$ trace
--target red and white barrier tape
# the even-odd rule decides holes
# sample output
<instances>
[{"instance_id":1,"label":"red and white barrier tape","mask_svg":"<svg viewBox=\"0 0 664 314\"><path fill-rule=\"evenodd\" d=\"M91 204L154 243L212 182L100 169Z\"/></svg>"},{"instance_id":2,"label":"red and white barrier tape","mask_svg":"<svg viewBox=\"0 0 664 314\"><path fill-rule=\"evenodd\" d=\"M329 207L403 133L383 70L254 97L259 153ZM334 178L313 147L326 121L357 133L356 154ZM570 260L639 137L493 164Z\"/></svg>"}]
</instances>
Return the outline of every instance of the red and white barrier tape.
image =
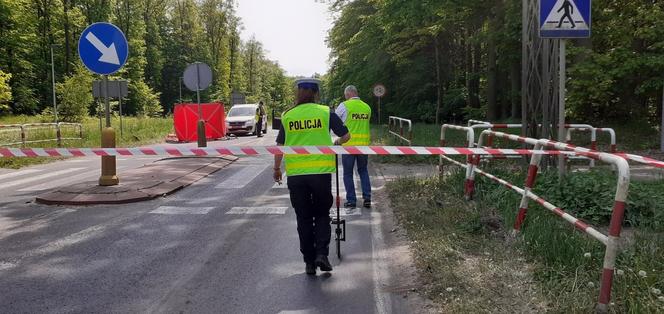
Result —
<instances>
[{"instance_id":1,"label":"red and white barrier tape","mask_svg":"<svg viewBox=\"0 0 664 314\"><path fill-rule=\"evenodd\" d=\"M95 156L208 156L231 155L282 155L286 154L303 155L424 155L491 155L495 156L514 155L530 155L534 154L549 155L586 155L584 153L550 150L504 149L463 148L457 147L416 147L394 146L256 146L229 146L213 148L150 147L138 148L0 148L0 157L72 157Z\"/></svg>"}]
</instances>

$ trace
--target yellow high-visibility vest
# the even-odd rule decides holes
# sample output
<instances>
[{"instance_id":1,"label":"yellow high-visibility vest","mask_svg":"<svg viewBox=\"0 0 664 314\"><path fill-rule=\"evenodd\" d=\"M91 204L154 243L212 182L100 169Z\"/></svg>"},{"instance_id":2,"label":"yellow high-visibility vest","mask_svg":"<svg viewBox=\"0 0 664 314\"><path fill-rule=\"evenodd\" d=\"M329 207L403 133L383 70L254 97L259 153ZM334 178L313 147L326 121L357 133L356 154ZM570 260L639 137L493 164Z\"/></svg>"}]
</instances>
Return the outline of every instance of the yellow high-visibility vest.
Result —
<instances>
[{"instance_id":1,"label":"yellow high-visibility vest","mask_svg":"<svg viewBox=\"0 0 664 314\"><path fill-rule=\"evenodd\" d=\"M329 107L311 103L299 105L286 112L282 116L282 122L285 133L285 146L331 146L333 143L330 134L329 120L330 116L330 111ZM334 155L289 155L285 155L286 171L288 176L334 173L336 168Z\"/></svg>"},{"instance_id":2,"label":"yellow high-visibility vest","mask_svg":"<svg viewBox=\"0 0 664 314\"><path fill-rule=\"evenodd\" d=\"M359 99L350 99L344 102L347 112L346 118L344 122L351 135L351 139L343 146L366 146L370 145L370 129L371 107Z\"/></svg>"}]
</instances>

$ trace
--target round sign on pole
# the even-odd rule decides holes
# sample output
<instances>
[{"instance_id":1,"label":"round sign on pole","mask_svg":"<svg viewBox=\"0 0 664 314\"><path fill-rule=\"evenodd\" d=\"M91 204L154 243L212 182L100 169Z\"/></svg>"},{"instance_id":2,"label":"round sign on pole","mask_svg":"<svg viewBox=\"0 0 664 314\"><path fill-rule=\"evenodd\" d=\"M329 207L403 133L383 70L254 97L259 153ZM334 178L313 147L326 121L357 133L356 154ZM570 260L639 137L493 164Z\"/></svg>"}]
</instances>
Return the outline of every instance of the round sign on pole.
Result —
<instances>
[{"instance_id":1,"label":"round sign on pole","mask_svg":"<svg viewBox=\"0 0 664 314\"><path fill-rule=\"evenodd\" d=\"M198 91L207 89L211 85L212 81L212 70L208 65L204 63L197 62L192 64L188 65L184 72L183 79L185 85L189 90L194 91Z\"/></svg>"},{"instance_id":2,"label":"round sign on pole","mask_svg":"<svg viewBox=\"0 0 664 314\"><path fill-rule=\"evenodd\" d=\"M78 48L79 56L86 68L95 73L102 75L108 75L117 72L127 62L128 56L128 44L125 36L121 30L116 26L110 23L101 22L92 24L83 31L79 39Z\"/></svg>"},{"instance_id":3,"label":"round sign on pole","mask_svg":"<svg viewBox=\"0 0 664 314\"><path fill-rule=\"evenodd\" d=\"M382 97L386 95L387 91L386 87L384 85L380 84L376 84L373 88L373 92L374 96L378 97Z\"/></svg>"}]
</instances>

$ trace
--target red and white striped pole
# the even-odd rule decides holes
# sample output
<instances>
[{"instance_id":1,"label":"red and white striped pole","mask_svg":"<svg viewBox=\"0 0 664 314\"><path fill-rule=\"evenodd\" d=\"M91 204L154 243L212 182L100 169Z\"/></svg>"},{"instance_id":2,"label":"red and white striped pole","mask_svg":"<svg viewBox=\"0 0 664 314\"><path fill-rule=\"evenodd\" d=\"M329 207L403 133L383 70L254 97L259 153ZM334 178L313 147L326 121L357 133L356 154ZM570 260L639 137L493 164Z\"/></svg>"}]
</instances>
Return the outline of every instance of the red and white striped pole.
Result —
<instances>
[{"instance_id":1,"label":"red and white striped pole","mask_svg":"<svg viewBox=\"0 0 664 314\"><path fill-rule=\"evenodd\" d=\"M528 195L532 190L535 184L541 158L541 155L532 155L530 163L528 169L527 177L525 181L524 189L524 193L520 202L518 213L513 227L513 234L520 232L522 226L526 216L529 204L529 200ZM541 150L543 145L537 142L533 150Z\"/></svg>"},{"instance_id":2,"label":"red and white striped pole","mask_svg":"<svg viewBox=\"0 0 664 314\"><path fill-rule=\"evenodd\" d=\"M474 182L475 174L473 170L474 164L474 159L475 159L473 155L467 155L466 160L467 167L466 168L466 178L464 184L464 192L466 200L471 200L473 196L474 192ZM474 129L471 127L466 127L448 124L441 125L441 129L440 142L443 147L445 143L445 134L447 129L457 130L466 132L467 137L466 141L466 145L470 148L474 148ZM442 172L442 159L441 157L439 164L439 168Z\"/></svg>"}]
</instances>

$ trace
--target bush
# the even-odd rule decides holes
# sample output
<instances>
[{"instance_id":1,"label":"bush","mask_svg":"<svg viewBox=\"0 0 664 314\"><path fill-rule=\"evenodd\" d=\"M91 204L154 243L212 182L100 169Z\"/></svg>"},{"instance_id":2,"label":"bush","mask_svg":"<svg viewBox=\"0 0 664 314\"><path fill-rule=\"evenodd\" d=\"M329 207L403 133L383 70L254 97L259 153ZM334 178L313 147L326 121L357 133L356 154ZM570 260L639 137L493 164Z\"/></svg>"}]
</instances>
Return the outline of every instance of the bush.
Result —
<instances>
[{"instance_id":1,"label":"bush","mask_svg":"<svg viewBox=\"0 0 664 314\"><path fill-rule=\"evenodd\" d=\"M163 111L159 101L159 93L155 93L144 81L134 81L129 83L129 102L134 106L137 115L148 117L156 117L161 115Z\"/></svg>"},{"instance_id":2,"label":"bush","mask_svg":"<svg viewBox=\"0 0 664 314\"><path fill-rule=\"evenodd\" d=\"M0 114L7 113L10 109L9 103L12 99L11 88L8 81L12 78L10 73L5 73L0 70Z\"/></svg>"},{"instance_id":3,"label":"bush","mask_svg":"<svg viewBox=\"0 0 664 314\"><path fill-rule=\"evenodd\" d=\"M64 82L56 84L56 91L59 101L57 108L59 120L69 122L82 122L87 115L88 111L88 107L93 101L91 89L93 78L86 69L78 65L72 75L67 77ZM53 110L49 107L41 114L46 115L51 115Z\"/></svg>"}]
</instances>

